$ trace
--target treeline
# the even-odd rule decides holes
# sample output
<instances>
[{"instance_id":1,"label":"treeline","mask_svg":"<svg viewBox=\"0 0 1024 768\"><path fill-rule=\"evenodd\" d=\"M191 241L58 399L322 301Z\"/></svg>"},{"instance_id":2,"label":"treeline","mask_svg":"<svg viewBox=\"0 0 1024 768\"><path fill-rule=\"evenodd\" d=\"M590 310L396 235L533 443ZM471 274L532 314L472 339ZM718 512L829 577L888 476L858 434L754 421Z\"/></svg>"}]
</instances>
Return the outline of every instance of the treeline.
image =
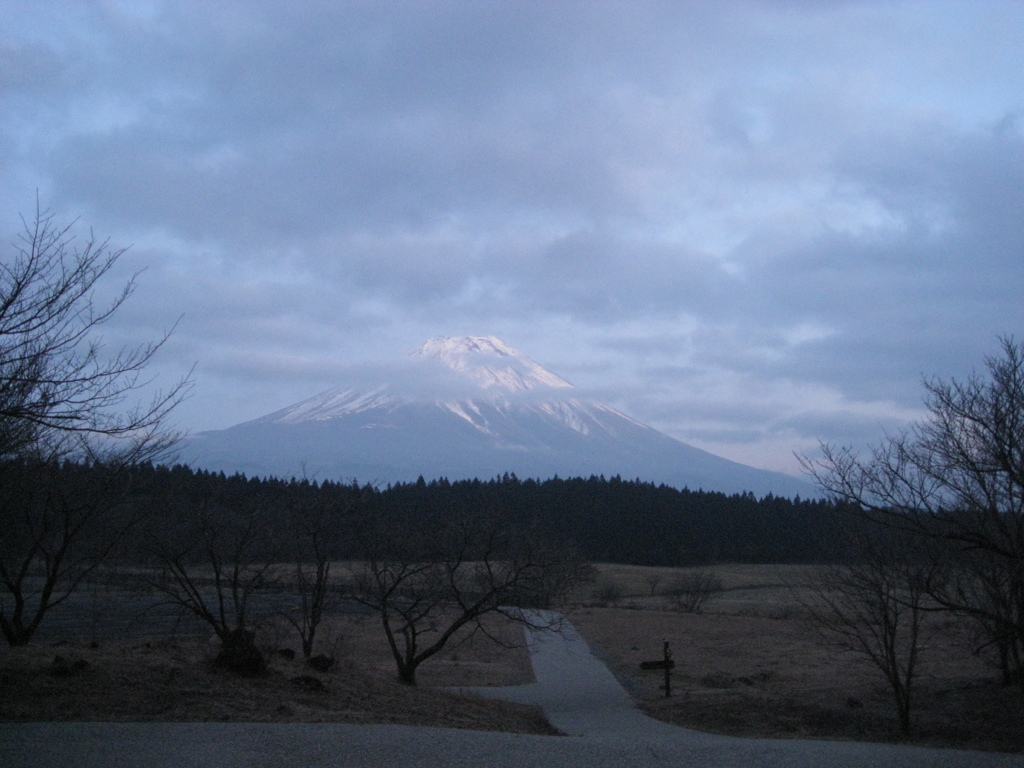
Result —
<instances>
[{"instance_id":1,"label":"treeline","mask_svg":"<svg viewBox=\"0 0 1024 768\"><path fill-rule=\"evenodd\" d=\"M506 475L500 478L451 482L444 480L394 485L382 491L374 501L387 509L413 510L427 516L443 516L447 510L476 508L502 514L526 527L539 528L554 539L574 543L590 561L649 565L680 566L727 562L762 563L802 563L827 561L836 555L836 506L827 501L780 498L679 489L636 480L601 477L537 480Z\"/></svg>"},{"instance_id":2,"label":"treeline","mask_svg":"<svg viewBox=\"0 0 1024 768\"><path fill-rule=\"evenodd\" d=\"M11 646L28 644L51 609L70 598L82 586L102 577L207 624L222 642L216 662L246 675L264 672L268 660L256 637L269 612L285 621L298 633L305 656L312 655L321 621L338 603L361 605L380 617L402 682L415 685L417 667L437 653L454 634L496 612L516 621L533 621L516 607L546 607L590 577L587 560L675 566L718 562L816 562L834 555L839 508L825 502L697 492L614 478L522 480L510 475L487 480L417 482L380 488L351 484L255 478L144 463L77 462L16 459L0 463L0 631ZM439 614L453 619L438 635L434 630Z\"/></svg>"},{"instance_id":3,"label":"treeline","mask_svg":"<svg viewBox=\"0 0 1024 768\"><path fill-rule=\"evenodd\" d=\"M178 507L203 503L258 505L267 509L266 526L285 525L286 510L313 505L339 518L328 543L333 556L342 559L362 556L356 538L346 539L345 531L369 519L396 527L435 527L454 515L484 515L501 517L508 525L540 534L555 542L573 545L585 560L646 565L681 566L728 562L759 563L808 563L833 561L838 555L838 508L833 502L688 490L617 477L522 479L510 474L488 480L438 480L401 483L381 488L323 481L263 479L175 467L145 465L133 468L127 504L147 506L148 515L172 524Z\"/></svg>"}]
</instances>

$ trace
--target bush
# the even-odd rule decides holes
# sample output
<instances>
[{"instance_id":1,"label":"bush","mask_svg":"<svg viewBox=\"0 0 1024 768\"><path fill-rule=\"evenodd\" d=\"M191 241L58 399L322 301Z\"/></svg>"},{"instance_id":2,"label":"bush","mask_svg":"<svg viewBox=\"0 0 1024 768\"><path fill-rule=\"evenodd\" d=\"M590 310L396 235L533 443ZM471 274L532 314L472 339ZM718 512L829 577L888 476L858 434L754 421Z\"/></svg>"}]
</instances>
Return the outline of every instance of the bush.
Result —
<instances>
[{"instance_id":1,"label":"bush","mask_svg":"<svg viewBox=\"0 0 1024 768\"><path fill-rule=\"evenodd\" d=\"M255 676L264 674L267 670L267 659L255 644L255 632L243 630L236 630L223 640L220 652L214 661L214 667L223 668L240 675Z\"/></svg>"},{"instance_id":2,"label":"bush","mask_svg":"<svg viewBox=\"0 0 1024 768\"><path fill-rule=\"evenodd\" d=\"M622 590L617 581L608 576L602 576L598 580L593 593L594 599L604 606L611 605L615 605L623 596Z\"/></svg>"},{"instance_id":3,"label":"bush","mask_svg":"<svg viewBox=\"0 0 1024 768\"><path fill-rule=\"evenodd\" d=\"M705 572L696 572L683 575L674 581L665 592L671 606L677 610L688 613L700 613L705 603L715 594L724 589L720 578L711 573Z\"/></svg>"}]
</instances>

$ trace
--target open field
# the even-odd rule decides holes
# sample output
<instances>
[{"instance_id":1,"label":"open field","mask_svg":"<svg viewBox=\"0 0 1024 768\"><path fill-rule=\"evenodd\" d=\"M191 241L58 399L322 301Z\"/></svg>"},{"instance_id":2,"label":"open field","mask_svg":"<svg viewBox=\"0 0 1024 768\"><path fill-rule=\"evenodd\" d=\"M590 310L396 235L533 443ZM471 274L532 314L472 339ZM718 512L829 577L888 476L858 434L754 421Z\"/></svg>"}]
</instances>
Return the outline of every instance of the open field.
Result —
<instances>
[{"instance_id":1,"label":"open field","mask_svg":"<svg viewBox=\"0 0 1024 768\"><path fill-rule=\"evenodd\" d=\"M813 573L812 566L718 566L706 569L721 578L723 588L696 614L668 610L664 596L650 597L651 577L662 576L661 585L678 576L678 570L599 565L598 585L613 579L623 592L614 606L581 605L568 613L573 623L646 711L660 719L709 732L749 736L850 739L899 742L891 695L879 671L858 655L826 645L809 623L795 591L788 586ZM1020 715L1024 696L1019 688L999 686L997 671L969 653L963 626L941 615L931 621L921 663L913 714L915 725L909 743L1024 752L1024 720ZM660 659L664 640L669 640L676 666L672 676L673 696L664 698L662 672L640 670L639 661Z\"/></svg>"},{"instance_id":2,"label":"open field","mask_svg":"<svg viewBox=\"0 0 1024 768\"><path fill-rule=\"evenodd\" d=\"M317 651L335 656L337 663L329 672L314 672L300 661L273 654L268 676L244 679L213 670L209 663L218 647L205 637L151 638L57 640L54 635L24 649L0 648L0 720L204 720L389 722L539 733L551 732L539 711L531 708L444 691L445 687L520 684L533 679L518 627L495 628L513 648L502 648L479 635L449 649L420 667L418 689L399 685L384 636L374 617L337 617L323 629ZM619 677L644 709L660 719L711 732L753 736L899 741L888 691L878 671L857 656L825 645L812 629L791 586L814 569L795 566L716 566L709 569L723 585L699 613L680 613L660 594L687 570L600 565L596 582L579 589L564 609L592 647ZM932 621L918 685L912 743L1024 752L1021 690L996 684L996 671L967 651L963 627L941 616ZM669 640L676 663L672 698L663 697L661 672L641 672L638 662L660 658L663 641ZM260 637L272 648L299 648L283 628L266 627ZM603 603L595 597L612 581L617 599Z\"/></svg>"}]
</instances>

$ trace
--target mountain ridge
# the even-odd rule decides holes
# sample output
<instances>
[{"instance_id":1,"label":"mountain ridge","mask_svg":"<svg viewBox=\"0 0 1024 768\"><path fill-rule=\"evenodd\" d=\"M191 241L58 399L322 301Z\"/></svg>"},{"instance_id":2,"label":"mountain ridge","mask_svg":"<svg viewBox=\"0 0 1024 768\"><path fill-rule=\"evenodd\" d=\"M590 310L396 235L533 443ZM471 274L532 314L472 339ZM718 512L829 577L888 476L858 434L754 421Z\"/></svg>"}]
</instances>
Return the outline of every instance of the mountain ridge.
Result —
<instances>
[{"instance_id":1,"label":"mountain ridge","mask_svg":"<svg viewBox=\"0 0 1024 768\"><path fill-rule=\"evenodd\" d=\"M579 398L572 384L493 336L435 337L407 354L408 378L362 389L341 385L261 417L223 430L200 433L184 441L182 461L203 468L256 475L392 483L445 477L449 480L496 477L507 472L534 478L604 475L644 480L683 488L789 496L814 496L814 487L794 477L732 462L676 440L603 403Z\"/></svg>"}]
</instances>

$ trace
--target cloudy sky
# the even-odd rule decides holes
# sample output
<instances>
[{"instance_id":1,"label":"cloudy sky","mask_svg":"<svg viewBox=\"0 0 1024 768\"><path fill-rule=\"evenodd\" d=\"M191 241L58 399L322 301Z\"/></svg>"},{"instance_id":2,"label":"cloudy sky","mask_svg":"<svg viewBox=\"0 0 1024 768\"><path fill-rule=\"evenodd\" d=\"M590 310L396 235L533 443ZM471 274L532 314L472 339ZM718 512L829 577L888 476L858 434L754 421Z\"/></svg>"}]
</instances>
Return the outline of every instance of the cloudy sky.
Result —
<instances>
[{"instance_id":1,"label":"cloudy sky","mask_svg":"<svg viewBox=\"0 0 1024 768\"><path fill-rule=\"evenodd\" d=\"M36 201L129 249L122 274L145 268L137 293L106 331L110 345L153 338L182 318L153 371L165 385L195 364L193 396L176 412L180 425L194 431L231 426L344 382L354 368L397 359L433 335L496 335L591 394L684 441L754 466L799 472L793 453L813 450L820 440L858 445L921 415L921 376L965 377L998 349L999 336L1024 334L1024 2L776 0L653 1L311 0L25 2L0 0L0 235L10 244Z\"/></svg>"}]
</instances>

